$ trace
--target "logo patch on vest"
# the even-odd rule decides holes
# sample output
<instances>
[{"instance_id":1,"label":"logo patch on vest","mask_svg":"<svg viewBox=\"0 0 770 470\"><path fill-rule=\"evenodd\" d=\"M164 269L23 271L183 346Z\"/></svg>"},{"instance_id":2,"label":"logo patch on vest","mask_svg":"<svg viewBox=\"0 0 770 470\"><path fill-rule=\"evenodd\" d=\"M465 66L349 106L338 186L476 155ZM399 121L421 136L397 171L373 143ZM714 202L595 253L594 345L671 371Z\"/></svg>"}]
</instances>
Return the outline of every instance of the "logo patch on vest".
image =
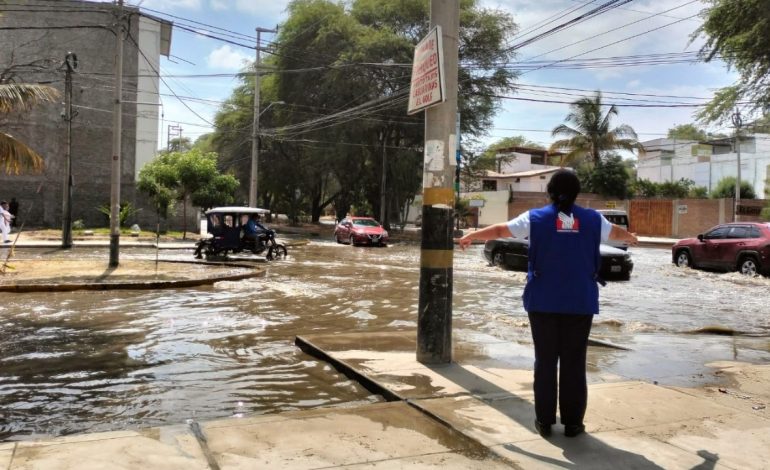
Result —
<instances>
[{"instance_id":1,"label":"logo patch on vest","mask_svg":"<svg viewBox=\"0 0 770 470\"><path fill-rule=\"evenodd\" d=\"M556 228L557 232L562 232L579 233L579 220L572 215L568 215L560 211L556 220Z\"/></svg>"}]
</instances>

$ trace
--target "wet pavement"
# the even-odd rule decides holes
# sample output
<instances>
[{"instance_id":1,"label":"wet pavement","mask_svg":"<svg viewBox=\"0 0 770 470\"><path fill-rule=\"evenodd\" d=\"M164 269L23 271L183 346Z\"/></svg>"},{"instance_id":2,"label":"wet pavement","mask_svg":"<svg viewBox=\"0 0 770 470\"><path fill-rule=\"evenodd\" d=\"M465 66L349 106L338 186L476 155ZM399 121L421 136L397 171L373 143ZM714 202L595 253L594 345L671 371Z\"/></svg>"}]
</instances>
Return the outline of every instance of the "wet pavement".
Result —
<instances>
[{"instance_id":1,"label":"wet pavement","mask_svg":"<svg viewBox=\"0 0 770 470\"><path fill-rule=\"evenodd\" d=\"M322 362L302 352L292 344L296 335L338 335L354 332L404 333L415 330L419 276L419 246L400 242L384 249L346 246L318 239L308 245L290 249L288 260L269 265L265 278L216 283L212 286L152 291L4 294L0 314L0 440L20 440L88 432L136 429L205 420L249 417L315 409L319 407L362 406L384 400ZM634 248L635 271L630 282L611 283L602 290L602 313L596 320L593 338L631 348L629 352L597 347L589 351L592 383L601 383L608 376L672 385L699 385L721 380L706 363L718 360L766 362L770 359L769 322L764 304L770 280L674 268L666 249ZM454 321L457 359L514 370L531 370L532 358L528 324L520 299L525 275L489 267L481 257L481 245L455 255ZM106 257L104 247L82 247L69 252L17 249L20 258L60 256L65 258ZM170 260L192 259L192 250L161 250L160 257ZM125 249L121 259L144 259L155 256L155 250ZM730 332L730 337L703 333Z\"/></svg>"},{"instance_id":2,"label":"wet pavement","mask_svg":"<svg viewBox=\"0 0 770 470\"><path fill-rule=\"evenodd\" d=\"M730 379L731 386L697 388L665 386L604 374L599 381L589 386L589 404L585 420L587 433L574 438L564 437L562 425L555 424L552 437L543 438L535 433L531 370L512 369L490 357L458 357L452 364L424 365L415 360L416 337L411 333L344 334L297 337L297 344L309 353L325 357L340 370L390 394L476 442L516 468L539 469L570 468L615 469L763 469L770 460L770 419L765 410L770 397L770 366L723 362L710 365L717 374ZM463 343L461 349L475 349L469 345Z\"/></svg>"},{"instance_id":3,"label":"wet pavement","mask_svg":"<svg viewBox=\"0 0 770 470\"><path fill-rule=\"evenodd\" d=\"M574 468L608 469L762 469L770 459L770 420L761 405L770 401L770 366L755 366L739 363L716 363L711 366L732 381L731 388L702 387L698 388L669 387L605 376L603 382L589 386L589 406L586 418L587 432L574 438L564 437L558 424L547 439L535 434L530 371L493 366L494 358L461 359L446 365L425 366L414 359L415 333L394 333L315 335L297 338L297 343L310 354L326 357L333 366L390 397L391 402L310 410L203 422L191 421L183 425L82 435L35 441L0 444L0 465L10 470L31 469L212 469L269 468L274 469L371 468L394 469L473 469L484 468L553 469ZM459 344L461 350L479 350L478 345Z\"/></svg>"}]
</instances>

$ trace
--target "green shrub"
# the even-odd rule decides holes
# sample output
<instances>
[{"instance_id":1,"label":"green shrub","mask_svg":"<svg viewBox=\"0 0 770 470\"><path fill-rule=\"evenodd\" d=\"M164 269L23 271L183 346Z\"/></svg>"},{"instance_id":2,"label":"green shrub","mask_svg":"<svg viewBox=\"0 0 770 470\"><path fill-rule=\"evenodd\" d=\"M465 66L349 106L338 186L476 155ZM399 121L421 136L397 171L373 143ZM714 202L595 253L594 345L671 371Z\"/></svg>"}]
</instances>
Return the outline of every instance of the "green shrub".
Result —
<instances>
[{"instance_id":1,"label":"green shrub","mask_svg":"<svg viewBox=\"0 0 770 470\"><path fill-rule=\"evenodd\" d=\"M119 225L126 228L128 219L138 213L141 209L135 207L129 202L125 202L120 204L119 219ZM111 216L111 208L109 204L105 204L97 208L98 211L105 215L106 215L108 223Z\"/></svg>"}]
</instances>

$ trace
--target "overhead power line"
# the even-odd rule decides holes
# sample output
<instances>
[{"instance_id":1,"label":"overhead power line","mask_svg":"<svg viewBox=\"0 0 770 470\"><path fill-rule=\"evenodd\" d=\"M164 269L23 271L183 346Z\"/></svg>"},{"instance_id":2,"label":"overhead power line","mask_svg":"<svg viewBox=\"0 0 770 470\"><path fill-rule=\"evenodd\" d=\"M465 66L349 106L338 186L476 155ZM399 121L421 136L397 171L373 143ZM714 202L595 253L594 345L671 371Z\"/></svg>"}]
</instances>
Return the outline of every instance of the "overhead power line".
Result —
<instances>
[{"instance_id":1,"label":"overhead power line","mask_svg":"<svg viewBox=\"0 0 770 470\"><path fill-rule=\"evenodd\" d=\"M556 20L560 19L589 5L596 2L598 0L591 0L587 1L581 0L575 0L582 5L580 5L566 8L557 12L541 21L525 29L514 35L514 39L520 39L555 22Z\"/></svg>"},{"instance_id":2,"label":"overhead power line","mask_svg":"<svg viewBox=\"0 0 770 470\"><path fill-rule=\"evenodd\" d=\"M609 106L635 108L694 108L707 106L707 103L699 104L666 104L662 103L656 104L634 104L612 103L606 102L608 103L601 103L602 106ZM477 96L485 96L508 100L561 104L567 104L571 105L575 101L549 100L537 99L500 95L496 95L480 94L476 93ZM752 104L748 102L741 102L737 104Z\"/></svg>"},{"instance_id":3,"label":"overhead power line","mask_svg":"<svg viewBox=\"0 0 770 470\"><path fill-rule=\"evenodd\" d=\"M651 14L645 17L602 32L575 42L570 42L562 46L534 56L524 61L525 63L533 60L533 59L577 45L604 35L650 19L686 6L701 1L699 0L692 0L685 3L661 12Z\"/></svg>"},{"instance_id":4,"label":"overhead power line","mask_svg":"<svg viewBox=\"0 0 770 470\"><path fill-rule=\"evenodd\" d=\"M564 59L554 61L548 64L547 64L523 73L527 73L549 67L549 68L557 64L562 63L575 58L621 43L664 28L668 27L686 20L687 19L680 19L675 21L635 34L613 42L572 56ZM690 16L693 17L698 16L698 14Z\"/></svg>"},{"instance_id":5,"label":"overhead power line","mask_svg":"<svg viewBox=\"0 0 770 470\"><path fill-rule=\"evenodd\" d=\"M192 108L188 105L186 101L179 98L177 94L169 85L152 63L147 57L129 31L127 36L135 46L139 52L153 71L166 87L178 100L186 108L197 117L202 121L213 127L215 126L207 119L202 116Z\"/></svg>"},{"instance_id":6,"label":"overhead power line","mask_svg":"<svg viewBox=\"0 0 770 470\"><path fill-rule=\"evenodd\" d=\"M587 12L558 25L544 32L530 38L517 43L507 49L503 53L511 52L520 49L537 41L541 40L558 32L562 31L607 12L613 9L631 2L632 0L611 0Z\"/></svg>"}]
</instances>

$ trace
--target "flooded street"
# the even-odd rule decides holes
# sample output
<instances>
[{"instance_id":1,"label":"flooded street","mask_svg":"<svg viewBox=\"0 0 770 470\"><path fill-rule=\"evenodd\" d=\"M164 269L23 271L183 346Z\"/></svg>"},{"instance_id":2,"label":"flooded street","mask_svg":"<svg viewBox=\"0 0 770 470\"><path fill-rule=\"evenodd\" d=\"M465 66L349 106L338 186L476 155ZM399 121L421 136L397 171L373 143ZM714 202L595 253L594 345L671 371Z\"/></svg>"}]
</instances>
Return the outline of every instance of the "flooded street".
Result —
<instances>
[{"instance_id":1,"label":"flooded street","mask_svg":"<svg viewBox=\"0 0 770 470\"><path fill-rule=\"evenodd\" d=\"M289 249L290 259L269 265L268 277L188 289L27 294L4 294L0 312L0 440L182 423L188 419L205 419L277 412L323 406L359 404L381 400L324 364L302 353L293 343L295 335L345 332L415 330L419 279L419 245L399 244L380 249L354 247L316 240L309 245ZM595 320L592 336L633 349L633 353L591 348L592 371L679 384L685 375L691 383L706 371L702 364L714 360L769 361L770 353L769 279L680 269L672 266L669 249L637 248L632 250L635 268L630 282L611 283L601 289L601 314ZM481 352L513 367L532 367L528 320L520 302L525 274L489 267L481 256L481 244L456 254L454 273L454 339L473 342L473 337L495 338L493 351L457 350L458 357ZM192 259L191 250L160 252L163 259ZM68 255L107 258L106 250L82 250ZM154 258L155 252L124 250L121 257ZM55 256L60 254L18 250L17 258ZM740 334L728 337L698 332L711 327Z\"/></svg>"}]
</instances>

